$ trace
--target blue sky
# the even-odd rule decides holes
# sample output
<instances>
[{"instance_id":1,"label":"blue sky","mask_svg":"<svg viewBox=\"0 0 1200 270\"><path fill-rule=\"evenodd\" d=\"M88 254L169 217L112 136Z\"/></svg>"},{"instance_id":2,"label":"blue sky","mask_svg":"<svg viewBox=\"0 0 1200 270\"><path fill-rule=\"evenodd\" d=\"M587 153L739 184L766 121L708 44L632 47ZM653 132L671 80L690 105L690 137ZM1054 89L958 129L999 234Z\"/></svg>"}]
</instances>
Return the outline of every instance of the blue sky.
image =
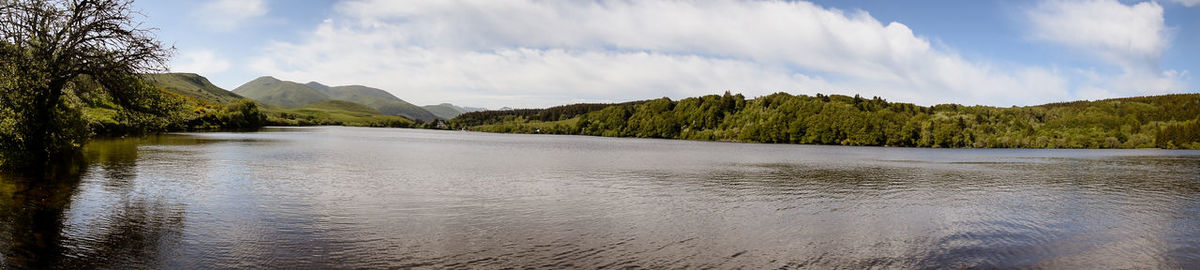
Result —
<instances>
[{"instance_id":1,"label":"blue sky","mask_svg":"<svg viewBox=\"0 0 1200 270\"><path fill-rule=\"evenodd\" d=\"M680 98L731 91L757 96L775 92L860 94L919 104L954 103L1011 106L1071 100L1191 92L1197 92L1200 61L1200 0L1140 1L1094 0L1024 1L762 1L538 1L504 0L471 1L309 0L234 0L186 1L143 0L136 3L163 41L177 47L172 71L200 73L228 90L264 74L298 82L317 81L331 85L360 84L384 89L415 104L449 103L488 107L540 107L579 102L610 102L662 97Z\"/></svg>"}]
</instances>

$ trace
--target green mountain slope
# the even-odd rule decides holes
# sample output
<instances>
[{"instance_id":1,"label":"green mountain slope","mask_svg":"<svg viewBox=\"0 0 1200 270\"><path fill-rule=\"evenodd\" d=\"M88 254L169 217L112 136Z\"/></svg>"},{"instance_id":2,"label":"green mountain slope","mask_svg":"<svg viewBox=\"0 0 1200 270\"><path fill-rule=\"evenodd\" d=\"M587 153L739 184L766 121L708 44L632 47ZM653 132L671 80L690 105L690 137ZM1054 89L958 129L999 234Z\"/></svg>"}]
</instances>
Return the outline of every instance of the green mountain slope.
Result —
<instances>
[{"instance_id":1,"label":"green mountain slope","mask_svg":"<svg viewBox=\"0 0 1200 270\"><path fill-rule=\"evenodd\" d=\"M318 82L313 81L308 83L304 84L305 85L316 90L321 93L332 97L334 94L332 88L326 85L322 84Z\"/></svg>"},{"instance_id":2,"label":"green mountain slope","mask_svg":"<svg viewBox=\"0 0 1200 270\"><path fill-rule=\"evenodd\" d=\"M372 114L382 114L374 109L364 105L352 102L339 100L330 100L321 102L309 104L300 108L303 109L309 109L332 110L340 110L350 112Z\"/></svg>"},{"instance_id":3,"label":"green mountain slope","mask_svg":"<svg viewBox=\"0 0 1200 270\"><path fill-rule=\"evenodd\" d=\"M456 117L464 113L477 111L481 111L483 109L473 108L468 108L456 106L452 104L448 103L441 103L443 104L422 106L426 110L432 113L439 118L448 120Z\"/></svg>"},{"instance_id":4,"label":"green mountain slope","mask_svg":"<svg viewBox=\"0 0 1200 270\"><path fill-rule=\"evenodd\" d=\"M410 119L401 116L385 115L370 107L352 102L328 99L296 108L286 108L248 99L213 85L203 76L187 73L142 74L144 81L158 89L154 93L160 94L155 115L128 110L118 105L108 96L99 91L85 91L86 95L81 95L83 119L94 134L117 135L133 133L195 130L252 129L265 125L334 125L388 127L411 127L416 124ZM254 85L275 87L288 91L295 86L267 77L257 79ZM99 87L93 84L81 84L80 87ZM313 90L307 86L299 85L305 89Z\"/></svg>"},{"instance_id":5,"label":"green mountain slope","mask_svg":"<svg viewBox=\"0 0 1200 270\"><path fill-rule=\"evenodd\" d=\"M382 114L370 107L352 102L336 100L331 100L310 104L296 109L282 109L274 108L268 110L268 121L270 125L295 125L299 126L314 125L336 125L382 127L413 127L415 123L411 120L402 116L386 115Z\"/></svg>"},{"instance_id":6,"label":"green mountain slope","mask_svg":"<svg viewBox=\"0 0 1200 270\"><path fill-rule=\"evenodd\" d=\"M340 86L332 87L316 82L311 82L304 84L288 81L282 81L269 76L265 76L246 83L233 91L238 94L267 104L290 108L298 108L309 104L331 100L341 100L365 105L383 114L400 116L423 121L431 121L439 118L422 108L407 102L383 90L359 85Z\"/></svg>"},{"instance_id":7,"label":"green mountain slope","mask_svg":"<svg viewBox=\"0 0 1200 270\"><path fill-rule=\"evenodd\" d=\"M295 108L314 103L330 100L330 97L306 85L288 81L282 81L269 76L264 76L246 83L233 90L233 92L242 96L267 104L289 108Z\"/></svg>"},{"instance_id":8,"label":"green mountain slope","mask_svg":"<svg viewBox=\"0 0 1200 270\"><path fill-rule=\"evenodd\" d=\"M330 87L330 97L334 99L354 102L369 106L385 114L392 115L398 115L423 121L431 121L437 118L436 116L422 108L407 102L383 90L359 85L352 85L348 86L342 86Z\"/></svg>"},{"instance_id":9,"label":"green mountain slope","mask_svg":"<svg viewBox=\"0 0 1200 270\"><path fill-rule=\"evenodd\" d=\"M1013 107L966 106L954 104L928 106L890 102L877 97L868 99L857 96L825 95L808 96L779 93L751 99L728 93L676 100L666 98L618 104L579 104L540 109L477 112L464 114L450 121L451 128L493 132L567 134L774 143L828 144L879 146L990 148L1183 148L1200 149L1200 94L1182 94L1057 103L1034 106Z\"/></svg>"},{"instance_id":10,"label":"green mountain slope","mask_svg":"<svg viewBox=\"0 0 1200 270\"><path fill-rule=\"evenodd\" d=\"M433 114L439 118L444 119L451 119L466 112L450 104L446 103L436 105L430 105L422 106L422 108L428 111Z\"/></svg>"},{"instance_id":11,"label":"green mountain slope","mask_svg":"<svg viewBox=\"0 0 1200 270\"><path fill-rule=\"evenodd\" d=\"M229 104L245 98L241 96L216 86L209 82L205 77L192 73L162 73L158 74L145 74L141 76L150 84L180 95L218 104Z\"/></svg>"}]
</instances>

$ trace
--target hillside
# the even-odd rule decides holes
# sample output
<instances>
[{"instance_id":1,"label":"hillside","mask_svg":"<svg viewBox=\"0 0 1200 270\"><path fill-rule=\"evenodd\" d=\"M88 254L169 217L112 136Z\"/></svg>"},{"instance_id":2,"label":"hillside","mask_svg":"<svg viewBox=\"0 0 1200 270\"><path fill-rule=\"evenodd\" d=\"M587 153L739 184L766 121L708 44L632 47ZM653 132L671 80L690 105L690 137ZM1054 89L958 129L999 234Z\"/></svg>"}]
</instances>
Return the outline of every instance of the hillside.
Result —
<instances>
[{"instance_id":1,"label":"hillside","mask_svg":"<svg viewBox=\"0 0 1200 270\"><path fill-rule=\"evenodd\" d=\"M311 104L301 107L301 109L335 110L339 110L356 113L377 114L382 114L374 109L364 105L347 101L337 100L330 100Z\"/></svg>"},{"instance_id":2,"label":"hillside","mask_svg":"<svg viewBox=\"0 0 1200 270\"><path fill-rule=\"evenodd\" d=\"M287 108L298 108L309 104L331 100L341 100L365 105L383 114L400 116L423 121L432 121L438 117L422 108L407 102L383 90L357 85L331 87L317 82L311 82L304 84L288 81L283 81L268 76L264 76L238 87L234 92L244 96L264 103Z\"/></svg>"},{"instance_id":3,"label":"hillside","mask_svg":"<svg viewBox=\"0 0 1200 270\"><path fill-rule=\"evenodd\" d=\"M446 119L447 120L452 119L464 113L471 112L480 111L484 110L479 108L461 107L448 103L443 103L436 105L432 105L422 106L422 108L436 116L442 119Z\"/></svg>"},{"instance_id":4,"label":"hillside","mask_svg":"<svg viewBox=\"0 0 1200 270\"><path fill-rule=\"evenodd\" d=\"M304 85L316 90L321 93L332 97L334 94L332 88L326 85L322 84L318 82L313 81L305 84Z\"/></svg>"},{"instance_id":5,"label":"hillside","mask_svg":"<svg viewBox=\"0 0 1200 270\"><path fill-rule=\"evenodd\" d=\"M240 110L252 110L262 114L266 125L332 125L398 127L410 127L414 124L411 120L400 116L385 115L374 109L364 105L346 101L325 99L319 102L309 103L298 108L287 108L279 105L251 106L255 105L253 101L211 84L205 77L189 73L143 74L147 82L167 93L173 93L183 97L175 102L168 102L172 117L161 119L159 130L202 130L240 128L245 127L244 113L236 112ZM122 109L102 100L104 96L89 99L89 107L84 109L97 132L109 134L117 134L127 130L132 130L141 124L132 122L125 117ZM274 87L278 89L293 89L296 85L266 77L250 82L259 86ZM169 98L174 95L168 94L163 96Z\"/></svg>"},{"instance_id":6,"label":"hillside","mask_svg":"<svg viewBox=\"0 0 1200 270\"><path fill-rule=\"evenodd\" d=\"M264 76L246 83L233 90L234 93L263 103L288 108L295 108L314 103L329 100L330 97L306 85L288 81L282 81L269 76Z\"/></svg>"},{"instance_id":7,"label":"hillside","mask_svg":"<svg viewBox=\"0 0 1200 270\"><path fill-rule=\"evenodd\" d=\"M659 99L618 104L580 104L541 109L472 112L451 120L451 127L490 132L540 133L774 143L827 144L875 146L998 148L1182 148L1200 149L1200 94L1183 94L1058 103L1023 107L997 107L944 104L929 106L890 102L877 97L868 99L857 96L825 95L808 96L779 93L752 99L727 93L679 100Z\"/></svg>"},{"instance_id":8,"label":"hillside","mask_svg":"<svg viewBox=\"0 0 1200 270\"><path fill-rule=\"evenodd\" d=\"M389 127L414 127L415 123L411 120L402 116L384 115L364 105L343 101L334 101L317 102L300 108L290 109L268 109L268 124L279 126L339 125L350 126Z\"/></svg>"},{"instance_id":9,"label":"hillside","mask_svg":"<svg viewBox=\"0 0 1200 270\"><path fill-rule=\"evenodd\" d=\"M330 87L330 97L334 99L354 102L369 106L385 114L392 115L398 115L423 121L431 121L438 118L431 113L420 107L407 102L383 90L359 85L352 85L348 86L342 86Z\"/></svg>"},{"instance_id":10,"label":"hillside","mask_svg":"<svg viewBox=\"0 0 1200 270\"><path fill-rule=\"evenodd\" d=\"M243 97L214 85L204 77L193 73L160 73L158 74L146 74L142 75L147 82L155 86L177 94L199 100L206 101L218 104L229 104L245 98Z\"/></svg>"}]
</instances>

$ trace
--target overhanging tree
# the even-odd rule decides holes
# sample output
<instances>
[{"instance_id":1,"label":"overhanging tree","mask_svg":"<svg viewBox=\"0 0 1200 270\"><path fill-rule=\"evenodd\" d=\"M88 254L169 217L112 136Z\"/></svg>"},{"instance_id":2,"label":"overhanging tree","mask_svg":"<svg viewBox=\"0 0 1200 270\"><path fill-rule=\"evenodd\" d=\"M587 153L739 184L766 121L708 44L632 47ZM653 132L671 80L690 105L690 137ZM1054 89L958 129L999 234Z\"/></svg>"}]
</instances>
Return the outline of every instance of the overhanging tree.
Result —
<instances>
[{"instance_id":1,"label":"overhanging tree","mask_svg":"<svg viewBox=\"0 0 1200 270\"><path fill-rule=\"evenodd\" d=\"M0 154L7 167L42 166L55 155L78 149L88 137L77 107L70 104L73 97L89 91L100 91L128 111L154 113L163 111L157 105L162 102L155 89L140 81L137 73L164 70L171 51L155 39L152 28L144 27L139 20L141 16L128 0L0 0L0 92Z\"/></svg>"}]
</instances>

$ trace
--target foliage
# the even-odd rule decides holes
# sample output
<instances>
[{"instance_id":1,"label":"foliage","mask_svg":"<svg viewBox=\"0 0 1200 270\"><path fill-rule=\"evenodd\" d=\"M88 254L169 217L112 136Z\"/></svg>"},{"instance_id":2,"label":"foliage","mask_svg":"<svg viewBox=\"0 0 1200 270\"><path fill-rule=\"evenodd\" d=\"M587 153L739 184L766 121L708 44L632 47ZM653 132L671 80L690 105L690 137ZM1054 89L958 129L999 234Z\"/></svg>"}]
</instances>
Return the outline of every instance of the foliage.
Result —
<instances>
[{"instance_id":1,"label":"foliage","mask_svg":"<svg viewBox=\"0 0 1200 270\"><path fill-rule=\"evenodd\" d=\"M494 132L538 133L752 142L884 146L929 147L1019 148L1200 148L1200 94L1185 94L1048 104L1035 106L1005 108L948 104L929 106L890 102L877 97L868 99L859 96L823 95L809 96L778 93L753 99L727 93L723 95L711 95L674 101L667 98L618 104L579 104L543 109L480 112L464 114L450 121L452 128ZM565 108L577 108L571 113L559 113Z\"/></svg>"},{"instance_id":2,"label":"foliage","mask_svg":"<svg viewBox=\"0 0 1200 270\"><path fill-rule=\"evenodd\" d=\"M1158 134L1156 141L1158 147L1170 149L1186 148L1191 149L1200 149L1200 115L1197 119L1179 123L1173 123L1164 127Z\"/></svg>"},{"instance_id":3,"label":"foliage","mask_svg":"<svg viewBox=\"0 0 1200 270\"><path fill-rule=\"evenodd\" d=\"M587 113L604 109L611 106L634 105L642 103L644 101L636 101L627 103L615 104L575 104L552 107L545 109L527 109L505 110L492 111L488 110L464 113L454 118L451 122L460 127L494 124L509 122L519 119L523 121L526 120L533 120L545 122L569 119Z\"/></svg>"},{"instance_id":4,"label":"foliage","mask_svg":"<svg viewBox=\"0 0 1200 270\"><path fill-rule=\"evenodd\" d=\"M15 0L0 2L0 77L4 122L0 129L0 159L6 160L6 166L25 167L41 167L52 157L78 149L87 138L87 129L81 110L82 96L99 90L115 104L130 112L123 117L138 118L158 115L163 112L160 99L145 96L151 91L135 74L141 71L162 69L170 52L156 41L150 29L140 28L131 2L119 0Z\"/></svg>"},{"instance_id":5,"label":"foliage","mask_svg":"<svg viewBox=\"0 0 1200 270\"><path fill-rule=\"evenodd\" d=\"M187 120L186 125L184 129L191 130L252 130L257 129L265 125L268 119L267 114L261 111L256 103L250 100L244 99L226 106L200 107L193 111L193 117Z\"/></svg>"},{"instance_id":6,"label":"foliage","mask_svg":"<svg viewBox=\"0 0 1200 270\"><path fill-rule=\"evenodd\" d=\"M87 122L87 130L90 135L117 135L162 132L178 129L188 116L180 112L188 106L186 100L177 96L169 94L154 86L147 84L137 76L130 75L124 83L117 85L129 91L136 91L138 102L120 102L116 100L110 91L96 90L104 87L83 80L76 84L78 88L84 90L68 96L77 97L82 102L83 120Z\"/></svg>"}]
</instances>

